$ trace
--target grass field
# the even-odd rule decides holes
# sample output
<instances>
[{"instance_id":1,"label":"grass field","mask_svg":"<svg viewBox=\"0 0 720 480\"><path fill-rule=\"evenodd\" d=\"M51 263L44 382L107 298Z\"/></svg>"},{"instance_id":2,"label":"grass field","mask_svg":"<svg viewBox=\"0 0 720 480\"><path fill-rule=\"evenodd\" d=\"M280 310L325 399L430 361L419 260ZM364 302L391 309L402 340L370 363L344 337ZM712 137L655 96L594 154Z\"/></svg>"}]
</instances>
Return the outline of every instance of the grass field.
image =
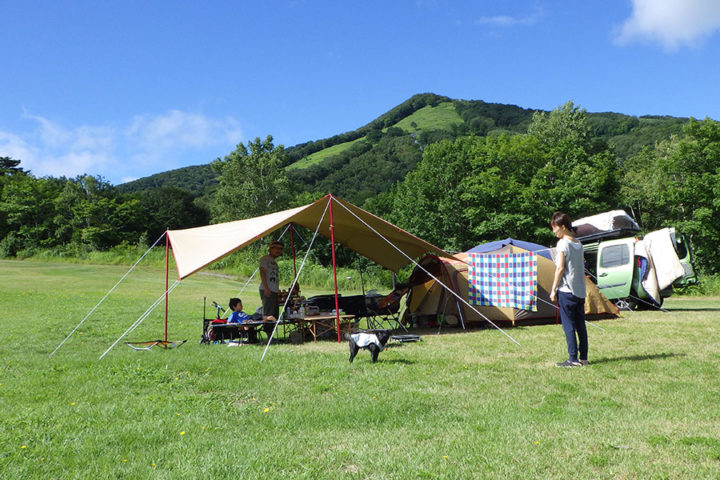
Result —
<instances>
[{"instance_id":1,"label":"grass field","mask_svg":"<svg viewBox=\"0 0 720 480\"><path fill-rule=\"evenodd\" d=\"M564 339L559 325L523 327L506 330L523 345L519 347L494 330L424 332L422 343L392 344L374 365L364 351L349 365L346 343L273 344L261 364L262 346L199 345L203 295L222 303L239 292L243 282L223 276L195 274L173 291L170 308L170 340L189 339L180 349L135 352L121 343L101 360L97 359L164 290L162 271L149 268L135 270L52 359L47 356L121 277L128 267L0 261L0 299L3 337L0 346L0 479L352 478L673 479L720 478L720 342L720 298L672 298L666 304L670 312L631 312L622 318L597 322L604 332L590 326L590 367L559 369L553 363L564 359ZM156 311L130 336L135 341L162 337L161 315ZM247 306L257 306L255 284L242 295Z\"/></svg>"},{"instance_id":2,"label":"grass field","mask_svg":"<svg viewBox=\"0 0 720 480\"><path fill-rule=\"evenodd\" d=\"M395 126L399 127L408 132L413 132L433 130L451 130L453 125L461 125L463 121L456 111L453 102L443 102L434 107L429 105L418 110L411 115L398 122Z\"/></svg>"},{"instance_id":3,"label":"grass field","mask_svg":"<svg viewBox=\"0 0 720 480\"><path fill-rule=\"evenodd\" d=\"M332 156L340 154L351 147L356 143L364 139L366 137L362 137L354 140L331 146L307 156L288 166L286 170L300 169L304 169L320 163Z\"/></svg>"}]
</instances>

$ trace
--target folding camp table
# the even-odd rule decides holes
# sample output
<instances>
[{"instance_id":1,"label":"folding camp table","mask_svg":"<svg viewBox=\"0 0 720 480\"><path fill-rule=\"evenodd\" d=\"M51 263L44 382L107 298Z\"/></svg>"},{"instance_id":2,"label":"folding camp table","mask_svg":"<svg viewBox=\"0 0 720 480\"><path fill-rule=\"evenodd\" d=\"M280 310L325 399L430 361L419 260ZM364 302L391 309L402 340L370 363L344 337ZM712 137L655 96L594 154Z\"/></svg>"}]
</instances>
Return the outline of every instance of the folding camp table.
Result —
<instances>
[{"instance_id":1,"label":"folding camp table","mask_svg":"<svg viewBox=\"0 0 720 480\"><path fill-rule=\"evenodd\" d=\"M395 289L388 295L358 295L346 296L338 295L338 305L343 313L350 316L354 316L356 326L360 319L366 319L368 329L385 329L398 330L402 329L408 332L406 328L400 321L399 317L401 301L408 289ZM326 312L335 308L335 302L334 295L318 295L307 299L302 305L315 307L322 312ZM319 318L309 316L305 318Z\"/></svg>"},{"instance_id":2,"label":"folding camp table","mask_svg":"<svg viewBox=\"0 0 720 480\"><path fill-rule=\"evenodd\" d=\"M309 316L297 317L286 320L286 322L295 323L300 330L309 332L313 338L314 341L331 331L335 331L337 318L336 314L324 314ZM340 314L340 327L341 333L350 333L354 325L353 319L356 315L346 314Z\"/></svg>"}]
</instances>

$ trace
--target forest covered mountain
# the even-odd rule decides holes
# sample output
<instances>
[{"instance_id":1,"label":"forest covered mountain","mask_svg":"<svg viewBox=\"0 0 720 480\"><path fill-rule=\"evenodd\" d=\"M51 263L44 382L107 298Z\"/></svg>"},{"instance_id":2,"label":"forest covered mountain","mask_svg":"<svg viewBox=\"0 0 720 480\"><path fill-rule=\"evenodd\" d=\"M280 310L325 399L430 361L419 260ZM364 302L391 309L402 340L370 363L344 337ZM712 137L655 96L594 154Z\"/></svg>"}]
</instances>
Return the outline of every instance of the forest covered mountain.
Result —
<instances>
[{"instance_id":1,"label":"forest covered mountain","mask_svg":"<svg viewBox=\"0 0 720 480\"><path fill-rule=\"evenodd\" d=\"M415 95L357 130L287 148L273 143L272 135L239 144L235 150L209 164L165 172L116 187L87 174L71 179L34 176L22 168L21 159L0 158L0 257L30 256L49 248L55 255L72 255L130 245L148 245L164 231L248 218L306 204L330 192L348 200L439 247L461 252L479 243L509 236L542 244L553 242L546 221L558 208L579 217L617 208L629 210L644 230L674 226L687 235L694 247L703 272L720 273L715 253L720 239L720 204L716 201L720 185L720 122L657 116L636 117L615 113L589 113L569 101L550 112L534 111L516 106L452 99L432 94Z\"/></svg>"},{"instance_id":2,"label":"forest covered mountain","mask_svg":"<svg viewBox=\"0 0 720 480\"><path fill-rule=\"evenodd\" d=\"M332 193L360 204L402 180L419 162L426 147L443 139L456 139L467 135L486 136L526 133L535 111L512 105L485 102L481 100L462 100L427 93L414 96L360 128L324 139L307 142L286 148L286 170L290 179L300 190L319 194ZM599 149L610 147L620 161L673 135L681 135L683 126L689 119L666 116L631 116L618 113L587 113L587 119L593 141ZM118 190L129 193L156 189L162 187L176 187L198 196L209 195L217 185L217 175L209 163L164 172L119 185Z\"/></svg>"}]
</instances>

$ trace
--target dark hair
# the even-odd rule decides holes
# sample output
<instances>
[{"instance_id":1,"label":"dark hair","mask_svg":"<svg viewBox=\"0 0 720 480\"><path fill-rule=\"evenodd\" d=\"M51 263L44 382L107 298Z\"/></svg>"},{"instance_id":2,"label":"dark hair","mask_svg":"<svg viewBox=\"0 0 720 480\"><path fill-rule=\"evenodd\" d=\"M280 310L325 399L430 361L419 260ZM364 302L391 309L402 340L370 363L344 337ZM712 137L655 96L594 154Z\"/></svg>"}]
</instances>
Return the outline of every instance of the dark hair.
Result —
<instances>
[{"instance_id":1,"label":"dark hair","mask_svg":"<svg viewBox=\"0 0 720 480\"><path fill-rule=\"evenodd\" d=\"M229 302L229 308L232 310L238 303L242 303L242 301L238 298L231 298Z\"/></svg>"},{"instance_id":2,"label":"dark hair","mask_svg":"<svg viewBox=\"0 0 720 480\"><path fill-rule=\"evenodd\" d=\"M563 226L568 230L572 231L572 222L569 216L563 212L557 210L552 216L550 223L550 227L557 226Z\"/></svg>"},{"instance_id":3,"label":"dark hair","mask_svg":"<svg viewBox=\"0 0 720 480\"><path fill-rule=\"evenodd\" d=\"M282 242L276 240L271 242L270 241L269 248L275 247L278 247L283 248L284 246Z\"/></svg>"}]
</instances>

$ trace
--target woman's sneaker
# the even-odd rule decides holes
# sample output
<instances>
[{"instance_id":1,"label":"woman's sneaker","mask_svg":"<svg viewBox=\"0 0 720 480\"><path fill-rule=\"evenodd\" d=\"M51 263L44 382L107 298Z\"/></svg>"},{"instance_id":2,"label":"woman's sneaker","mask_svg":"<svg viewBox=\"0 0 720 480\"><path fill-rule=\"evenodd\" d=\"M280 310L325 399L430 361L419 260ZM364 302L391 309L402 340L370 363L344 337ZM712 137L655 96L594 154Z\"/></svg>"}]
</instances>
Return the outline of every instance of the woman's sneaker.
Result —
<instances>
[{"instance_id":1,"label":"woman's sneaker","mask_svg":"<svg viewBox=\"0 0 720 480\"><path fill-rule=\"evenodd\" d=\"M577 367L581 366L581 363L576 361L572 361L568 359L568 360L565 361L560 363L556 363L557 368L558 367Z\"/></svg>"}]
</instances>

